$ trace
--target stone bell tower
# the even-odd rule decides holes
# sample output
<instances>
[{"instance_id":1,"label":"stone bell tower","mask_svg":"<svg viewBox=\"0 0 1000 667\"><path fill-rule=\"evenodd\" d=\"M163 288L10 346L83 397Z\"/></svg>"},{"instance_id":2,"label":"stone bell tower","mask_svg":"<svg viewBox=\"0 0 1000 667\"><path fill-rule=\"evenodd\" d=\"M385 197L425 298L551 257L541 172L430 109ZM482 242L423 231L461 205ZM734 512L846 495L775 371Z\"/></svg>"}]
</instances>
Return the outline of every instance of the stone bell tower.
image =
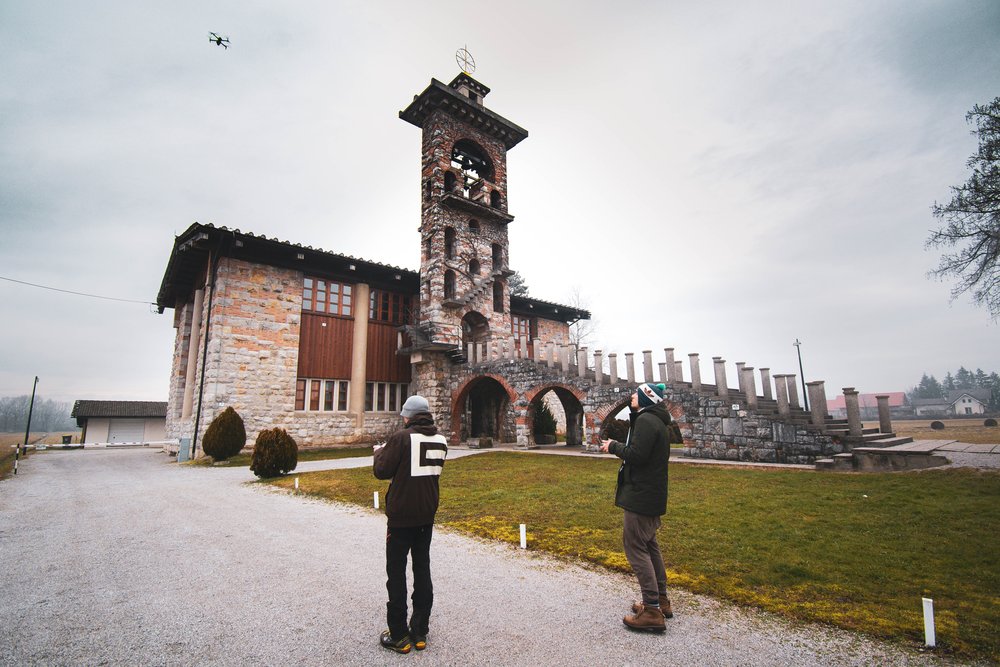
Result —
<instances>
[{"instance_id":1,"label":"stone bell tower","mask_svg":"<svg viewBox=\"0 0 1000 667\"><path fill-rule=\"evenodd\" d=\"M462 363L467 345L511 337L509 290L507 280L512 273L508 267L508 225L513 219L507 204L507 151L527 137L527 131L483 106L490 89L463 71L448 85L434 79L398 116L422 129L421 188L421 219L420 310L417 337L411 349L446 355L454 362Z\"/></svg>"}]
</instances>

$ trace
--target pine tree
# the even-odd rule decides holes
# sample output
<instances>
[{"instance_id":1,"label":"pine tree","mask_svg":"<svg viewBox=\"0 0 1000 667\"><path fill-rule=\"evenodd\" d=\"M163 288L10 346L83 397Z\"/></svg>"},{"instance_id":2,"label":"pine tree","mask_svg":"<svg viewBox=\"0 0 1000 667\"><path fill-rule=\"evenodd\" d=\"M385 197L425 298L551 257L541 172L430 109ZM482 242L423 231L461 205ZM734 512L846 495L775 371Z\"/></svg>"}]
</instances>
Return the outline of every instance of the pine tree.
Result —
<instances>
[{"instance_id":1,"label":"pine tree","mask_svg":"<svg viewBox=\"0 0 1000 667\"><path fill-rule=\"evenodd\" d=\"M954 376L950 372L947 372L942 384L943 389L946 391L952 391L956 388Z\"/></svg>"},{"instance_id":2,"label":"pine tree","mask_svg":"<svg viewBox=\"0 0 1000 667\"><path fill-rule=\"evenodd\" d=\"M972 373L963 367L959 368L955 375L955 388L961 390L967 390L974 387L974 377Z\"/></svg>"}]
</instances>

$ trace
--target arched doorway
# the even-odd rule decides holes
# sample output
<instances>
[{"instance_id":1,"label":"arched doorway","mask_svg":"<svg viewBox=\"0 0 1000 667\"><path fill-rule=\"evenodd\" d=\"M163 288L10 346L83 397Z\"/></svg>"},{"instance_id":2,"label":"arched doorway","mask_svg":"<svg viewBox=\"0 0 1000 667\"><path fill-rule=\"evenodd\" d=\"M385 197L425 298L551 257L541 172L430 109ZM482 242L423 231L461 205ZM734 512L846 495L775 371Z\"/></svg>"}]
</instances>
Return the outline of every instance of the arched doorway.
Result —
<instances>
[{"instance_id":1,"label":"arched doorway","mask_svg":"<svg viewBox=\"0 0 1000 667\"><path fill-rule=\"evenodd\" d=\"M469 344L474 344L475 348L472 356L467 360L471 363L478 359L482 353L481 344L489 340L489 322L483 315L476 311L469 311L463 318L461 323L462 331L462 351L468 353L469 348Z\"/></svg>"},{"instance_id":2,"label":"arched doorway","mask_svg":"<svg viewBox=\"0 0 1000 667\"><path fill-rule=\"evenodd\" d=\"M506 389L495 379L484 376L470 382L459 399L460 435L461 440L477 439L485 437L493 438L496 443L516 442L515 422L510 398Z\"/></svg>"},{"instance_id":3,"label":"arched doorway","mask_svg":"<svg viewBox=\"0 0 1000 667\"><path fill-rule=\"evenodd\" d=\"M530 402L528 408L528 420L532 441L536 444L556 444L552 442L545 442L543 438L538 437L535 418L537 414L543 410L543 406L547 407L555 419L557 427L557 439L560 432L565 434L565 446L578 446L584 444L584 411L580 400L567 388L560 386L553 386L540 390Z\"/></svg>"}]
</instances>

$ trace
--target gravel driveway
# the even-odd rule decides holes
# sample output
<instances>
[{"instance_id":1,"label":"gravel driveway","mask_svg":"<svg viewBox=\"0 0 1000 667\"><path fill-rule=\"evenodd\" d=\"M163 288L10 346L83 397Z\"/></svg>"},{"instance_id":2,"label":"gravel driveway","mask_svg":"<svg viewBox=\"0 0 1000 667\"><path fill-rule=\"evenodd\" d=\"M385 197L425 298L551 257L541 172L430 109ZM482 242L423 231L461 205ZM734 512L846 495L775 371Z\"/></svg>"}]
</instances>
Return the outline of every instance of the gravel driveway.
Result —
<instances>
[{"instance_id":1,"label":"gravel driveway","mask_svg":"<svg viewBox=\"0 0 1000 667\"><path fill-rule=\"evenodd\" d=\"M384 518L372 511L331 504L244 484L252 478L246 469L180 467L157 450L43 451L28 458L17 476L0 483L0 655L1 664L90 665L381 665L416 661L426 665L745 665L934 665L954 663L823 627L795 625L763 613L741 610L706 598L673 591L675 616L664 635L635 634L624 629L620 619L637 590L630 577L573 566L509 546L477 541L438 530L431 549L436 597L428 650L400 657L377 646L377 635L384 627ZM303 464L310 469L367 464L368 458Z\"/></svg>"}]
</instances>

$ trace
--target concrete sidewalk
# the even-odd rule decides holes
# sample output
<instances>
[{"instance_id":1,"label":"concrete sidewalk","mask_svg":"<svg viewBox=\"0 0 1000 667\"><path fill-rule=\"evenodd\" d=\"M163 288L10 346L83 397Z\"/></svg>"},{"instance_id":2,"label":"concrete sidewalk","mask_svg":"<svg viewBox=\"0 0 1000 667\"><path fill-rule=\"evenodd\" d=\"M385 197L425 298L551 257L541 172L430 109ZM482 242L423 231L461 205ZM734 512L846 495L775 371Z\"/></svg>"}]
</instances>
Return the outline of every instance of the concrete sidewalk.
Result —
<instances>
[{"instance_id":1,"label":"concrete sidewalk","mask_svg":"<svg viewBox=\"0 0 1000 667\"><path fill-rule=\"evenodd\" d=\"M672 591L676 614L664 635L635 634L624 629L620 620L637 591L632 577L579 566L503 545L437 530L431 550L436 597L428 650L406 656L389 653L376 644L384 624L384 517L374 511L328 503L244 483L252 477L247 469L179 466L159 452L140 450L43 451L31 456L19 475L0 484L0 665L154 664L175 665L380 665L415 659L429 665L762 665L945 665L953 662L824 627L794 624L764 613L736 608L707 598ZM363 458L312 463L343 468L368 462Z\"/></svg>"}]
</instances>

